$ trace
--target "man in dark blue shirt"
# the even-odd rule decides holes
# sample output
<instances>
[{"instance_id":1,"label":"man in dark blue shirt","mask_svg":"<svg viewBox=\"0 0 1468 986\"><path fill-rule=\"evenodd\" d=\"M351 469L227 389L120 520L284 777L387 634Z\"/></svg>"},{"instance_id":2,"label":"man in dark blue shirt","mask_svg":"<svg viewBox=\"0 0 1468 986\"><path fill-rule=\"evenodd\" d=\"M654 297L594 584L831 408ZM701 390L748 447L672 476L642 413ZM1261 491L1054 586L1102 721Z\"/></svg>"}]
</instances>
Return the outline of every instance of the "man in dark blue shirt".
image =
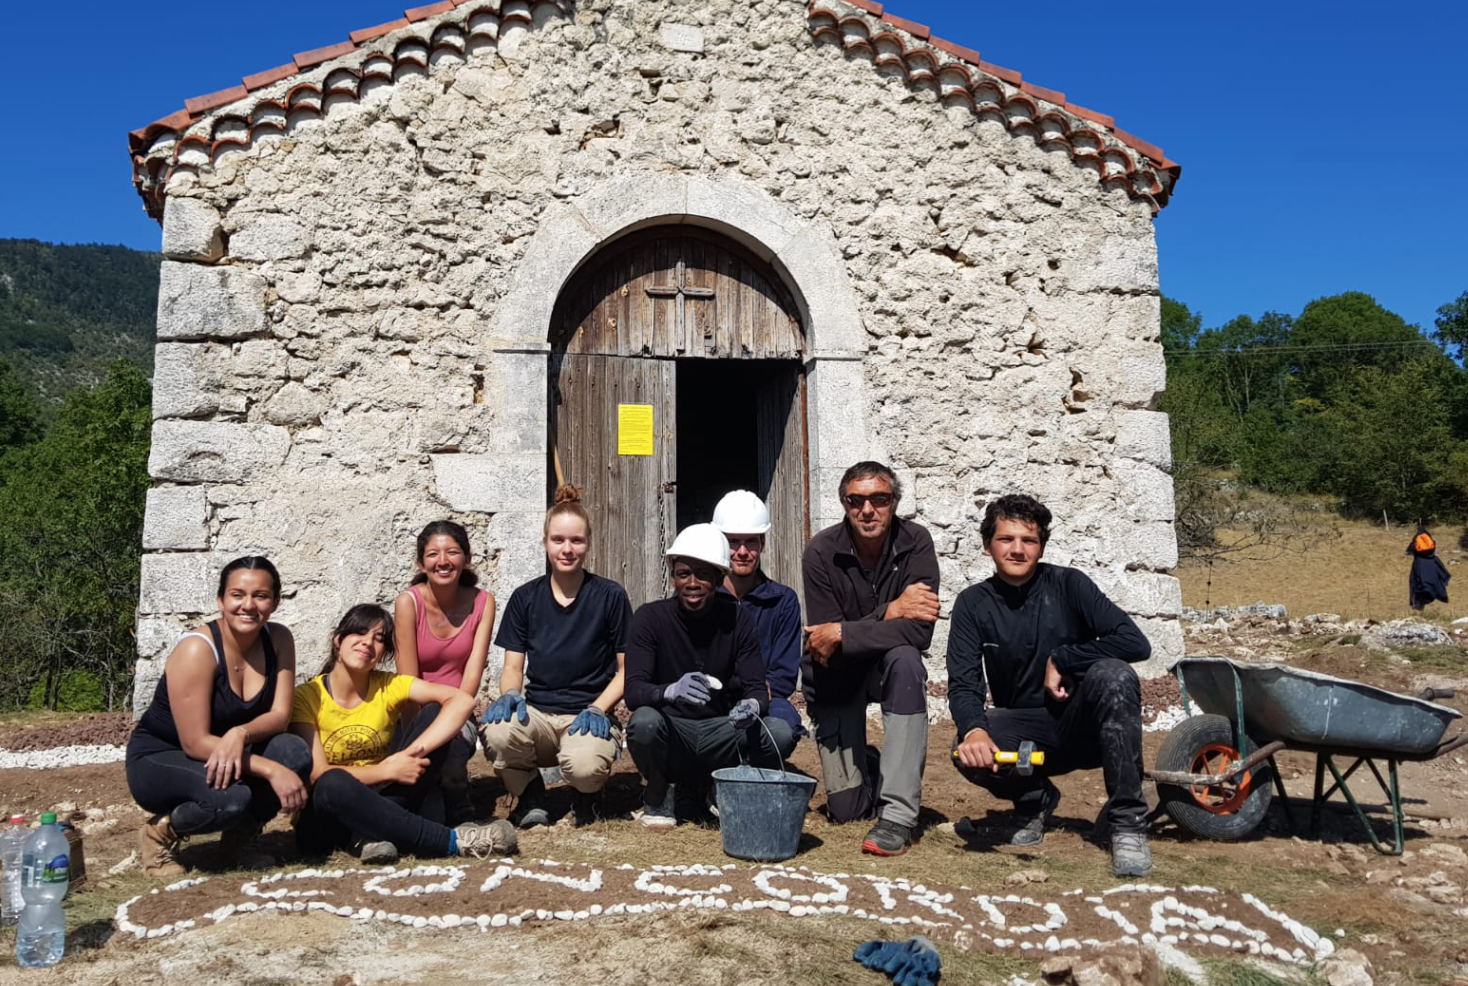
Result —
<instances>
[{"instance_id":1,"label":"man in dark blue shirt","mask_svg":"<svg viewBox=\"0 0 1468 986\"><path fill-rule=\"evenodd\" d=\"M755 493L738 489L724 496L715 508L712 522L723 531L730 549L730 569L719 591L736 599L742 609L754 617L770 696L766 727L770 729L782 759L788 759L805 731L800 716L788 699L795 691L799 673L802 637L801 609L795 590L771 579L760 568L770 524L768 509Z\"/></svg>"},{"instance_id":2,"label":"man in dark blue shirt","mask_svg":"<svg viewBox=\"0 0 1468 986\"><path fill-rule=\"evenodd\" d=\"M1109 827L1114 874L1118 876L1144 876L1153 865L1145 834L1146 804L1142 794L1141 709L1139 678L1129 664L1148 658L1151 646L1133 622L1079 570L1040 563L1050 531L1051 512L1031 496L1006 495L989 504L980 527L985 552L995 560L995 575L959 594L952 613L947 657L949 701L957 732L953 753L956 765L966 778L1013 802L1024 822L1010 842L1028 846L1042 841L1045 823L1061 796L1048 777L1079 769L1102 767L1108 799L1099 824ZM1002 769L993 759L997 751L1016 751L1024 740L1045 753L1045 763L1030 777ZM992 694L995 708L985 709L985 692Z\"/></svg>"}]
</instances>

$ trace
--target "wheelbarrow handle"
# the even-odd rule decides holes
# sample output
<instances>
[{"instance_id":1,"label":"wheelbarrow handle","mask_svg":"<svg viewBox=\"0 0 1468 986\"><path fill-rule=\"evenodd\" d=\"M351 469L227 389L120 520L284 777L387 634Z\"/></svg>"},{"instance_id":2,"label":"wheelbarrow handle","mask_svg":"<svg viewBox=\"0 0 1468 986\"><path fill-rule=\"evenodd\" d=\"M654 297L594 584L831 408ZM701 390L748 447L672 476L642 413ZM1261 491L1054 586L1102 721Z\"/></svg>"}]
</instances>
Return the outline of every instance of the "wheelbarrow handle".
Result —
<instances>
[{"instance_id":1,"label":"wheelbarrow handle","mask_svg":"<svg viewBox=\"0 0 1468 986\"><path fill-rule=\"evenodd\" d=\"M1422 690L1416 697L1425 701L1434 701L1440 699L1449 699L1455 697L1455 691L1452 689L1442 689L1429 687Z\"/></svg>"}]
</instances>

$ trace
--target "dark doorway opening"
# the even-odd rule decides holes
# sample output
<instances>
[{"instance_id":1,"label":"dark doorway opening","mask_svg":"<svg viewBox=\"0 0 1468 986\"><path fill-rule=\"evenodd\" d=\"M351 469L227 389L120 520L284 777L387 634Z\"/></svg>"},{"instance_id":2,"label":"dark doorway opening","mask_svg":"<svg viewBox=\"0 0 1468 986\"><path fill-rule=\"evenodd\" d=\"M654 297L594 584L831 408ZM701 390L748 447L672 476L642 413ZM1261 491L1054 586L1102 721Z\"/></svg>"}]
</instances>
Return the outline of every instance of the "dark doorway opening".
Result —
<instances>
[{"instance_id":1,"label":"dark doorway opening","mask_svg":"<svg viewBox=\"0 0 1468 986\"><path fill-rule=\"evenodd\" d=\"M715 505L724 494L735 489L751 490L764 499L772 514L771 549L765 558L767 575L790 578L807 534L805 512L802 364L797 360L763 360L685 359L676 361L676 458L677 528L711 521Z\"/></svg>"}]
</instances>

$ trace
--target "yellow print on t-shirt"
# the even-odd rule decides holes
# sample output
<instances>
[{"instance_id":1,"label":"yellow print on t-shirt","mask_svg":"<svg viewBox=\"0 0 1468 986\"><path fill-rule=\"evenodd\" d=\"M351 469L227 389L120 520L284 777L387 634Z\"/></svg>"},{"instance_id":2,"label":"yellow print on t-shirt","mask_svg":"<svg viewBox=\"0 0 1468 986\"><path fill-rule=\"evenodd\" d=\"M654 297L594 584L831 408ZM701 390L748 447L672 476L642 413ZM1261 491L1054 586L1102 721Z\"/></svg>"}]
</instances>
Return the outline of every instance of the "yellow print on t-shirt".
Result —
<instances>
[{"instance_id":1,"label":"yellow print on t-shirt","mask_svg":"<svg viewBox=\"0 0 1468 986\"><path fill-rule=\"evenodd\" d=\"M378 671L372 673L364 702L350 709L339 706L326 689L324 676L311 679L297 688L293 698L291 721L312 724L316 729L329 764L333 766L365 766L381 762L389 754L391 739L398 723L400 708L407 701L414 678L408 676Z\"/></svg>"}]
</instances>

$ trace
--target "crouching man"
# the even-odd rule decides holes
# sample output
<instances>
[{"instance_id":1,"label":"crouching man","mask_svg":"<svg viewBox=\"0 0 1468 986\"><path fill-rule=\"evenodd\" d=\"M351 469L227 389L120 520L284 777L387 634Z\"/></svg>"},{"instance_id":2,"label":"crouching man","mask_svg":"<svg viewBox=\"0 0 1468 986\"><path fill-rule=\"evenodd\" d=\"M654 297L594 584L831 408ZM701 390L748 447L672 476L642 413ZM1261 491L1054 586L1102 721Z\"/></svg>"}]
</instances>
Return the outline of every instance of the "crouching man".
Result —
<instances>
[{"instance_id":1,"label":"crouching man","mask_svg":"<svg viewBox=\"0 0 1468 986\"><path fill-rule=\"evenodd\" d=\"M1006 495L988 505L980 529L984 550L995 561L995 575L959 594L953 608L947 657L950 709L957 728L954 761L966 778L1013 802L1022 823L1009 841L1017 846L1041 843L1045 825L1061 796L1049 777L1080 769L1102 768L1108 799L1098 822L1098 832L1109 831L1114 875L1140 876L1150 872L1152 861L1145 834L1146 804L1142 794L1142 744L1140 682L1130 663L1147 659L1151 647L1134 623L1083 574L1075 569L1041 563L1052 519L1049 509L1029 495ZM1029 777L995 763L996 751L1017 751L1025 740L1045 755ZM985 692L992 693L995 708L985 710Z\"/></svg>"},{"instance_id":2,"label":"crouching man","mask_svg":"<svg viewBox=\"0 0 1468 986\"><path fill-rule=\"evenodd\" d=\"M675 826L674 785L680 787L678 802L702 809L713 770L745 763L778 768L781 757L759 722L768 710L768 692L754 620L729 595L715 593L731 567L725 535L713 524L696 524L681 531L667 553L674 597L642 605L634 614L626 654L626 703L633 712L627 730L627 748L645 782L641 823L661 830Z\"/></svg>"}]
</instances>

